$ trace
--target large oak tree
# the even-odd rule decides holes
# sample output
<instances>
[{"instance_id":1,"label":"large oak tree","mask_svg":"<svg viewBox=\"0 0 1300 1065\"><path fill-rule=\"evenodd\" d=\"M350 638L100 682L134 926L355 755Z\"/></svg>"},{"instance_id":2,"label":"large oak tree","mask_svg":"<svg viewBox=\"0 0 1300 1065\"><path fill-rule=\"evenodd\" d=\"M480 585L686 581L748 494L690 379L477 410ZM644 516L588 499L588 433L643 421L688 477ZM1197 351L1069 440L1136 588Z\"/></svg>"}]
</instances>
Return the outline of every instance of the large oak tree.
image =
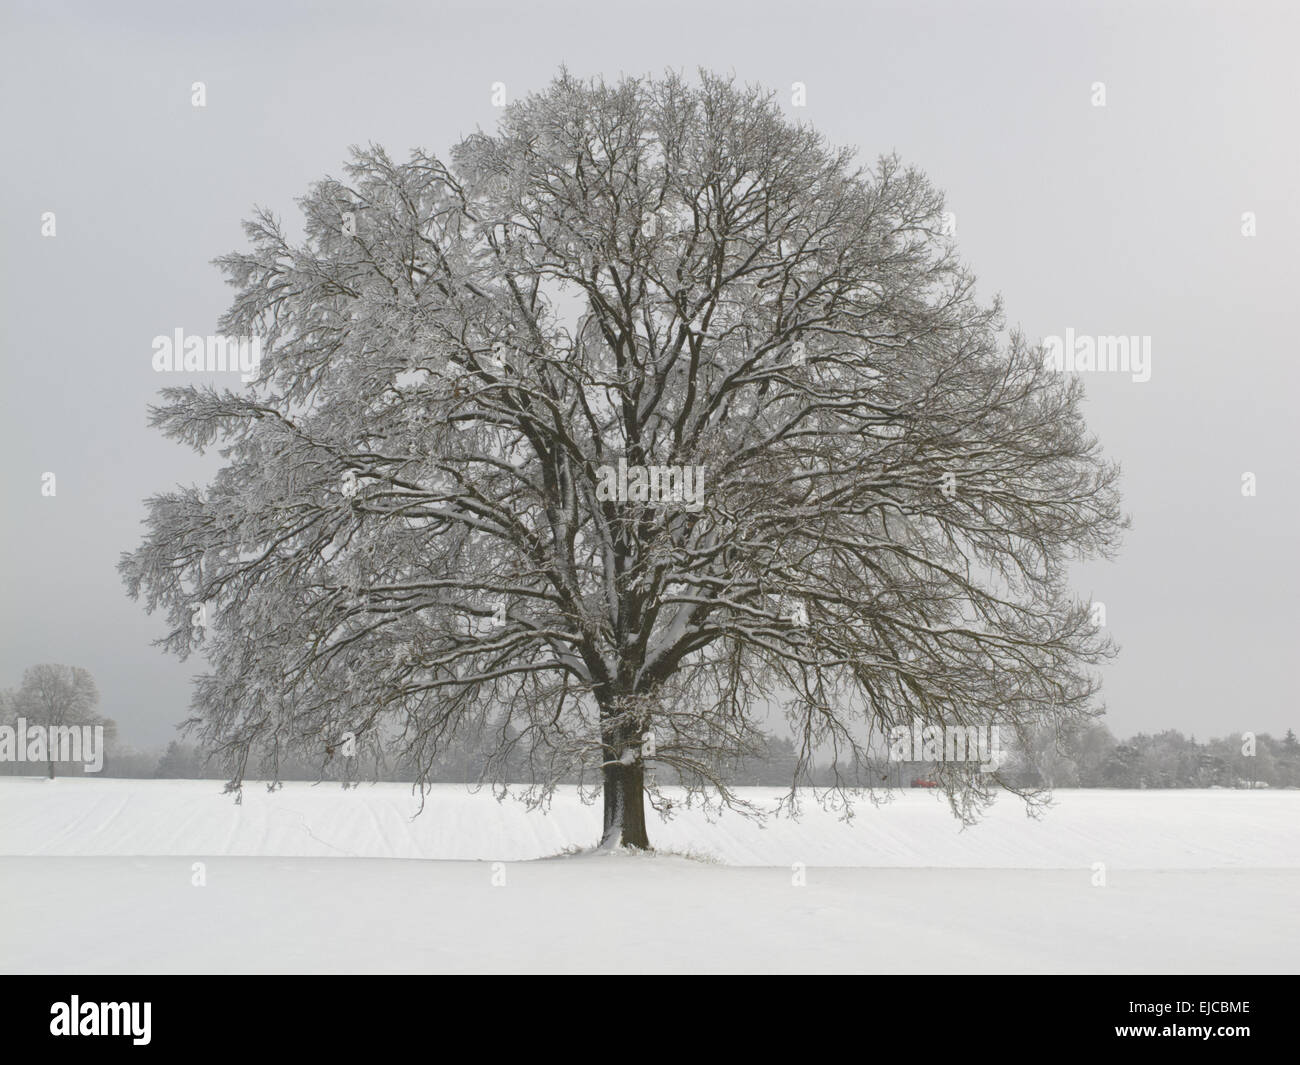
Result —
<instances>
[{"instance_id":1,"label":"large oak tree","mask_svg":"<svg viewBox=\"0 0 1300 1065\"><path fill-rule=\"evenodd\" d=\"M263 338L261 376L245 392L168 388L152 419L167 435L201 449L219 443L228 462L211 485L153 497L145 543L121 562L129 592L170 613L169 650L206 652L213 670L197 682L194 720L207 742L230 756L237 785L250 753L376 744L426 768L450 741L472 731L498 736L488 774L523 759L537 796L573 773L603 788L605 843L647 847L648 763L731 803L724 767L753 750L770 713L783 715L805 770L812 757L865 761L894 724L1067 725L1095 713L1095 663L1112 652L1066 584L1071 560L1110 552L1122 527L1115 477L1082 420L1078 382L1046 367L1040 349L1005 329L999 306L980 303L943 227L943 199L921 174L887 157L869 169L784 115L768 94L708 75L584 83L567 76L505 109L496 132L470 135L445 160L419 151L398 163L378 147L355 151L342 179L318 182L300 202L305 231L296 239L266 210L246 224L250 248L218 260L237 292L221 330ZM621 461L628 469L690 466L705 471L700 506L596 488ZM989 796L997 776L946 764L939 773L959 813Z\"/></svg>"}]
</instances>

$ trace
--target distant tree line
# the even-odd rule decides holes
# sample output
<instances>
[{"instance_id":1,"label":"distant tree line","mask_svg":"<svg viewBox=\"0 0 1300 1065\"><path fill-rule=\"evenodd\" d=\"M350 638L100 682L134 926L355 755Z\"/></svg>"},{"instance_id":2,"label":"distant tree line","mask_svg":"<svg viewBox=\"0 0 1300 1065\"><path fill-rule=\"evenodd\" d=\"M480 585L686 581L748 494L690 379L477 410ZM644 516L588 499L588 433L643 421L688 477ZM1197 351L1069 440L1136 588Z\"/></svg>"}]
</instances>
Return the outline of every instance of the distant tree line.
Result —
<instances>
[{"instance_id":1,"label":"distant tree line","mask_svg":"<svg viewBox=\"0 0 1300 1065\"><path fill-rule=\"evenodd\" d=\"M1300 787L1300 744L1293 729L1279 739L1267 733L1234 734L1201 742L1174 729L1117 740L1105 726L1096 724L1058 737L1047 731L1037 734L1032 748L1009 751L1001 776L1017 786L1060 788L1201 788ZM281 758L277 766L269 760L249 765L249 780L364 782L375 779L408 783L416 779L415 767L362 750L350 757L322 755L319 759ZM229 768L191 743L175 739L162 751L142 751L111 742L100 777L228 780ZM801 785L864 787L908 787L914 779L925 779L931 767L922 762L897 763L883 759L846 766L822 762L798 780ZM799 760L792 740L770 735L763 737L750 755L734 762L726 772L734 786L790 786ZM483 779L489 758L494 756L499 736L489 741L456 743L437 757L436 782L475 783ZM506 780L526 783L528 760L521 748L505 746L518 752L501 766ZM27 763L0 765L0 775L32 775L41 770ZM671 771L659 770L658 783L668 786L679 782Z\"/></svg>"},{"instance_id":2,"label":"distant tree line","mask_svg":"<svg viewBox=\"0 0 1300 1065\"><path fill-rule=\"evenodd\" d=\"M1107 727L1096 721L1068 729L1030 731L1028 742L1008 751L999 777L1014 788L1209 788L1300 787L1300 742L1291 728L1279 739L1267 733L1238 733L1202 742L1173 729L1117 740ZM118 742L115 722L95 712L99 691L85 669L47 663L27 669L17 691L0 690L0 727L13 728L21 717L31 726L103 725L106 746L100 777L229 780L234 775L233 752L207 751L177 739L161 751L140 751ZM926 779L936 768L932 763L856 757L848 765L802 755L790 739L754 731L720 773L729 786L783 786L906 787ZM240 777L253 780L361 782L367 780L415 782L426 751L388 757L381 736L374 743L350 745L341 741L313 758L275 751L240 768ZM485 717L476 726L444 737L439 754L431 758L433 782L474 783L492 779L524 784L538 759L526 746L528 737L508 719L495 723ZM54 761L0 760L0 775L56 774ZM659 785L686 783L672 768L654 767ZM61 774L82 777L81 767L64 765ZM599 783L570 774L564 783Z\"/></svg>"},{"instance_id":3,"label":"distant tree line","mask_svg":"<svg viewBox=\"0 0 1300 1065\"><path fill-rule=\"evenodd\" d=\"M1139 788L1300 787L1300 743L1291 728L1279 739L1267 733L1237 733L1203 742L1172 729L1152 734L1142 733L1122 741L1116 739L1104 725L1095 724L1058 736L1046 731L1036 735L1032 749L1014 752L1006 773L1024 782L1059 788L1094 787Z\"/></svg>"}]
</instances>

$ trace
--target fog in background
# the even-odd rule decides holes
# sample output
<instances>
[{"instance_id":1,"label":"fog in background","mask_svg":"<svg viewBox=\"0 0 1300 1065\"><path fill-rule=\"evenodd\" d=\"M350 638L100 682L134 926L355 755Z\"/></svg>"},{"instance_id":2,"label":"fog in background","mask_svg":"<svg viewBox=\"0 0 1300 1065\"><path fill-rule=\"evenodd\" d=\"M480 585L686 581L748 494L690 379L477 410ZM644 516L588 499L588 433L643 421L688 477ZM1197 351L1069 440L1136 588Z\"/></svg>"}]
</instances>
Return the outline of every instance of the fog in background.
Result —
<instances>
[{"instance_id":1,"label":"fog in background","mask_svg":"<svg viewBox=\"0 0 1300 1065\"><path fill-rule=\"evenodd\" d=\"M2 111L0 347L3 351L0 687L16 687L25 666L51 660L89 668L126 743L160 745L188 711L190 676L203 662L180 663L151 646L164 624L126 596L114 565L142 536L143 498L181 483L206 482L218 465L146 428L146 409L160 387L198 378L153 372L151 338L162 333L211 333L231 294L210 259L244 246L240 223L256 202L294 219L294 199L325 174L340 175L349 144L379 143L400 159L415 145L443 154L466 133L495 124L491 83L503 81L511 98L545 87L562 63L580 77L708 68L776 89L788 112L871 160L893 150L947 192L962 255L980 277L982 297L1003 294L1009 323L1035 338L1066 332L1152 336L1152 379L1135 384L1127 374L1088 374L1089 423L1124 469L1123 492L1133 524L1120 560L1079 568L1077 591L1102 601L1122 655L1104 669L1108 725L1118 736L1170 727L1204 736L1300 727L1294 696L1297 496L1296 248L1300 245L1300 80L1295 59L1300 22L1295 3L1154 4L781 2L312 4L261 2L29 4L0 0ZM807 84L807 108L789 108L794 81ZM191 107L192 82L206 83L207 108ZM1256 212L1258 236L1241 236L1242 212ZM43 211L56 212L57 237L41 237ZM57 474L57 497L41 496L43 472ZM1258 496L1242 497L1243 472L1257 475ZM1105 82L1106 107L1092 106L1093 82Z\"/></svg>"}]
</instances>

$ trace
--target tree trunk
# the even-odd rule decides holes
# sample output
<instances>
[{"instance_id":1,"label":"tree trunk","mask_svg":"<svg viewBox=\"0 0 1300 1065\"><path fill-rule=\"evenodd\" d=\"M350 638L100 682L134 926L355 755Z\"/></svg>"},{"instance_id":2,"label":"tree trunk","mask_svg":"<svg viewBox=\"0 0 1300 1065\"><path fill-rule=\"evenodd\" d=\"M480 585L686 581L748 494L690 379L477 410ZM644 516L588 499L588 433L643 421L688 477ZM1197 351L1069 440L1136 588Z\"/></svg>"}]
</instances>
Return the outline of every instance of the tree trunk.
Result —
<instances>
[{"instance_id":1,"label":"tree trunk","mask_svg":"<svg viewBox=\"0 0 1300 1065\"><path fill-rule=\"evenodd\" d=\"M604 828L601 846L607 848L623 846L646 850L651 850L646 829L643 778L644 770L641 764L626 765L617 762L604 766L603 794L604 798Z\"/></svg>"},{"instance_id":2,"label":"tree trunk","mask_svg":"<svg viewBox=\"0 0 1300 1065\"><path fill-rule=\"evenodd\" d=\"M48 760L48 765L49 779L55 779L55 773L54 762L51 756Z\"/></svg>"}]
</instances>

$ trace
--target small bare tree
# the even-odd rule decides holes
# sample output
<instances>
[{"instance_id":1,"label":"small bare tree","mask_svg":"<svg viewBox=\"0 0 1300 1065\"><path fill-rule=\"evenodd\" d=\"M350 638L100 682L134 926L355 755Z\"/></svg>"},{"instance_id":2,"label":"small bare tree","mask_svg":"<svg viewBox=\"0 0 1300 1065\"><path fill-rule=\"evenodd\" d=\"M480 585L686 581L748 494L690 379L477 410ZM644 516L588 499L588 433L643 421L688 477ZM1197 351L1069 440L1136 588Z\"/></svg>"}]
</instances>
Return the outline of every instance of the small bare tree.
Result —
<instances>
[{"instance_id":1,"label":"small bare tree","mask_svg":"<svg viewBox=\"0 0 1300 1065\"><path fill-rule=\"evenodd\" d=\"M99 700L99 694L92 675L84 668L55 664L38 664L25 671L19 688L11 700L13 713L16 718L22 718L30 725L38 725L51 730L46 744L49 779L55 779L55 728L103 726L106 739L115 731L115 724L93 710Z\"/></svg>"},{"instance_id":2,"label":"small bare tree","mask_svg":"<svg viewBox=\"0 0 1300 1065\"><path fill-rule=\"evenodd\" d=\"M818 754L865 763L887 727L914 723L1030 727L1092 714L1093 664L1112 651L1065 585L1069 560L1109 552L1122 526L1115 477L1081 419L1079 384L1046 368L1040 351L1002 328L999 306L981 306L943 228L942 198L920 174L887 157L866 171L810 129L787 122L770 96L705 74L694 84L677 77L584 83L567 76L507 109L496 133L469 136L445 162L419 151L399 164L377 147L355 151L344 180L322 180L301 201L306 235L295 243L264 209L245 225L251 249L218 260L238 292L221 329L263 339L261 375L247 393L169 388L152 421L169 436L202 450L220 440L229 463L210 485L151 498L147 540L120 564L129 591L172 618L164 645L183 656L201 646L214 666L197 684L193 725L231 758L237 788L251 749L336 751L361 742L401 751L425 771L453 735L469 730L497 735L489 776L521 759L539 800L566 774L603 785L604 843L648 847L644 796L661 799L647 766L670 767L689 788L738 804L719 768L755 751L766 711L782 710L799 750L798 782ZM989 796L996 776L951 764L939 775L963 815Z\"/></svg>"}]
</instances>

